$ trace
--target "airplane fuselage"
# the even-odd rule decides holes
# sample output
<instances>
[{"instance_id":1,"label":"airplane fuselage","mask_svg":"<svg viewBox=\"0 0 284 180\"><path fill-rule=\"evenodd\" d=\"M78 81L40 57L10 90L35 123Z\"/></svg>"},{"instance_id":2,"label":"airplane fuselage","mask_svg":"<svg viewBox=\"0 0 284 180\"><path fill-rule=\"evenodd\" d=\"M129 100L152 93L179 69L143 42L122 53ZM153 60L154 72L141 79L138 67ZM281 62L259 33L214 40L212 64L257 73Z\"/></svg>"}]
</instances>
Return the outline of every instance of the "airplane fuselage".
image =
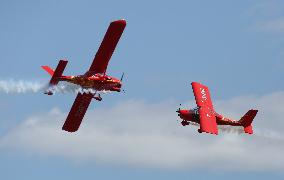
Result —
<instances>
[{"instance_id":1,"label":"airplane fuselage","mask_svg":"<svg viewBox=\"0 0 284 180\"><path fill-rule=\"evenodd\" d=\"M113 91L120 92L122 84L120 80L110 76L106 75L98 74L94 74L96 75L86 76L88 75L69 76L63 76L59 78L61 80L59 81L64 81L78 85L82 87L83 88L91 88L98 91L104 91L102 90L109 91Z\"/></svg>"},{"instance_id":2,"label":"airplane fuselage","mask_svg":"<svg viewBox=\"0 0 284 180\"><path fill-rule=\"evenodd\" d=\"M198 111L195 109L185 110L187 109L180 109L178 110L177 111L178 115L182 120L181 124L184 126L191 124L189 123L191 122L200 124L200 120ZM241 126L241 125L238 121L229 119L215 112L216 121L217 125L226 125L237 126Z\"/></svg>"}]
</instances>

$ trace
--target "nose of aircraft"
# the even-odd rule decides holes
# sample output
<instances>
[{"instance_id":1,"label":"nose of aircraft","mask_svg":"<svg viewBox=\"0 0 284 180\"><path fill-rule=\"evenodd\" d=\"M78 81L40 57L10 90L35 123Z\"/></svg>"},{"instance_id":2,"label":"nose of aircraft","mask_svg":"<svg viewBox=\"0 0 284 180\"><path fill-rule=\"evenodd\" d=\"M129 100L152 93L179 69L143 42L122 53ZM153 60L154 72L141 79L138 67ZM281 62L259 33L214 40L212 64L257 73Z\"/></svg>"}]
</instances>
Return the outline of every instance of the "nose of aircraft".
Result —
<instances>
[{"instance_id":1,"label":"nose of aircraft","mask_svg":"<svg viewBox=\"0 0 284 180\"><path fill-rule=\"evenodd\" d=\"M118 81L117 83L117 87L120 88L122 87L122 85L121 81Z\"/></svg>"},{"instance_id":2,"label":"nose of aircraft","mask_svg":"<svg viewBox=\"0 0 284 180\"><path fill-rule=\"evenodd\" d=\"M177 112L179 117L188 117L189 114L189 110L179 109L181 108L177 109L177 111L175 112Z\"/></svg>"},{"instance_id":3,"label":"nose of aircraft","mask_svg":"<svg viewBox=\"0 0 284 180\"><path fill-rule=\"evenodd\" d=\"M122 82L118 79L114 78L112 78L112 82L116 84L116 87L121 87L122 86Z\"/></svg>"},{"instance_id":4,"label":"nose of aircraft","mask_svg":"<svg viewBox=\"0 0 284 180\"><path fill-rule=\"evenodd\" d=\"M180 110L175 111L177 112L179 117L181 117L181 115Z\"/></svg>"}]
</instances>

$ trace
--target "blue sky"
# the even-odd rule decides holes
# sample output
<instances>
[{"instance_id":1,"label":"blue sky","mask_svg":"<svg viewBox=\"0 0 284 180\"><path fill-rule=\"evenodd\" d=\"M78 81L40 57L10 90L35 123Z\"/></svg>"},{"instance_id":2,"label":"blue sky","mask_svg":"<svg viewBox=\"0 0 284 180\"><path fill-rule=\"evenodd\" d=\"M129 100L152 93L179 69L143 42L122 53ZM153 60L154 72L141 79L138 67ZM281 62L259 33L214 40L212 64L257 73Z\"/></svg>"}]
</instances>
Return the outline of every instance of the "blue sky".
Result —
<instances>
[{"instance_id":1,"label":"blue sky","mask_svg":"<svg viewBox=\"0 0 284 180\"><path fill-rule=\"evenodd\" d=\"M284 2L277 0L266 1L256 0L229 1L225 0L211 1L207 0L197 1L67 1L9 1L1 0L0 5L0 79L4 81L10 79L44 83L49 81L50 76L39 67L43 65L56 66L59 59L65 58L69 60L64 74L69 75L83 74L89 67L110 22L114 20L123 18L127 20L127 26L108 67L108 74L118 77L125 71L124 86L127 94L117 93L103 95L104 100L100 103L93 102L78 134L70 136L59 130L75 98L75 94L57 94L51 97L40 93L9 94L0 92L0 166L2 179L48 179L52 178L71 179L85 178L116 179L172 179L183 178L244 179L283 179L284 159L278 156L284 146L283 135L280 127L284 125L282 121L284 93L282 80L284 65ZM194 106L192 90L189 84L193 81L199 81L209 86L218 111L238 119L248 108L255 107L261 110L255 124L261 135L254 137L249 137L229 134L216 137L199 136L193 127L182 128L176 121L175 109L180 102L185 106ZM202 156L200 147L208 148L207 155ZM191 151L202 159L192 157L186 153ZM178 157L179 147L186 147ZM246 159L250 162L244 167ZM174 140L181 140L177 145ZM274 154L270 159L268 154Z\"/></svg>"}]
</instances>

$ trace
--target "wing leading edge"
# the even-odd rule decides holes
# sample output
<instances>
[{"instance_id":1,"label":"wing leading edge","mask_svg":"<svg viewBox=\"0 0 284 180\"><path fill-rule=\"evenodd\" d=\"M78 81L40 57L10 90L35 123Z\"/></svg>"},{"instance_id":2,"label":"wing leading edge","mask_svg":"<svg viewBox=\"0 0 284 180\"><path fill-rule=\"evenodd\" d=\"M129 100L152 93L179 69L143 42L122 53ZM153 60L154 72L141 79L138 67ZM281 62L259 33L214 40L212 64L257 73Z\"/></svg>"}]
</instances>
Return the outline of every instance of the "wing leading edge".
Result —
<instances>
[{"instance_id":1,"label":"wing leading edge","mask_svg":"<svg viewBox=\"0 0 284 180\"><path fill-rule=\"evenodd\" d=\"M74 102L66 120L62 128L62 130L64 130L70 132L74 132L78 130L82 121L83 118L93 97L93 95L91 94L85 94L87 93L81 94L79 92Z\"/></svg>"},{"instance_id":2,"label":"wing leading edge","mask_svg":"<svg viewBox=\"0 0 284 180\"><path fill-rule=\"evenodd\" d=\"M212 102L209 91L208 87L201 84L197 82L193 82L191 83L193 91L195 97L196 103L198 107L200 119L200 131L203 132L214 134L218 134L218 130L216 120L214 108Z\"/></svg>"},{"instance_id":3,"label":"wing leading edge","mask_svg":"<svg viewBox=\"0 0 284 180\"><path fill-rule=\"evenodd\" d=\"M96 73L100 73L104 74L105 73L110 59L121 36L123 32L126 25L126 21L124 20L119 20L111 22L106 33L102 42L96 54L88 72L94 74Z\"/></svg>"}]
</instances>

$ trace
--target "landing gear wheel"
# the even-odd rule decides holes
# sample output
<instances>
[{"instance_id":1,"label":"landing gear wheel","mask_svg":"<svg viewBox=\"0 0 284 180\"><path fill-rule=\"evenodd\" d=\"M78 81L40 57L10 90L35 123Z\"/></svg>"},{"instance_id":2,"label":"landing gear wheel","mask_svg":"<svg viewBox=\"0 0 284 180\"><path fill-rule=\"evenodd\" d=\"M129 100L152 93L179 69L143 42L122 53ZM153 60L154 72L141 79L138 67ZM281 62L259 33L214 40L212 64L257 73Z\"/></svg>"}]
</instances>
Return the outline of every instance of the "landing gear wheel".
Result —
<instances>
[{"instance_id":1,"label":"landing gear wheel","mask_svg":"<svg viewBox=\"0 0 284 180\"><path fill-rule=\"evenodd\" d=\"M198 129L198 132L201 133L202 133L201 129Z\"/></svg>"},{"instance_id":2,"label":"landing gear wheel","mask_svg":"<svg viewBox=\"0 0 284 180\"><path fill-rule=\"evenodd\" d=\"M190 124L186 121L182 121L181 123L184 127L185 126Z\"/></svg>"},{"instance_id":3,"label":"landing gear wheel","mask_svg":"<svg viewBox=\"0 0 284 180\"><path fill-rule=\"evenodd\" d=\"M100 94L96 97L93 98L96 99L98 101L102 101L102 99L100 95Z\"/></svg>"}]
</instances>

